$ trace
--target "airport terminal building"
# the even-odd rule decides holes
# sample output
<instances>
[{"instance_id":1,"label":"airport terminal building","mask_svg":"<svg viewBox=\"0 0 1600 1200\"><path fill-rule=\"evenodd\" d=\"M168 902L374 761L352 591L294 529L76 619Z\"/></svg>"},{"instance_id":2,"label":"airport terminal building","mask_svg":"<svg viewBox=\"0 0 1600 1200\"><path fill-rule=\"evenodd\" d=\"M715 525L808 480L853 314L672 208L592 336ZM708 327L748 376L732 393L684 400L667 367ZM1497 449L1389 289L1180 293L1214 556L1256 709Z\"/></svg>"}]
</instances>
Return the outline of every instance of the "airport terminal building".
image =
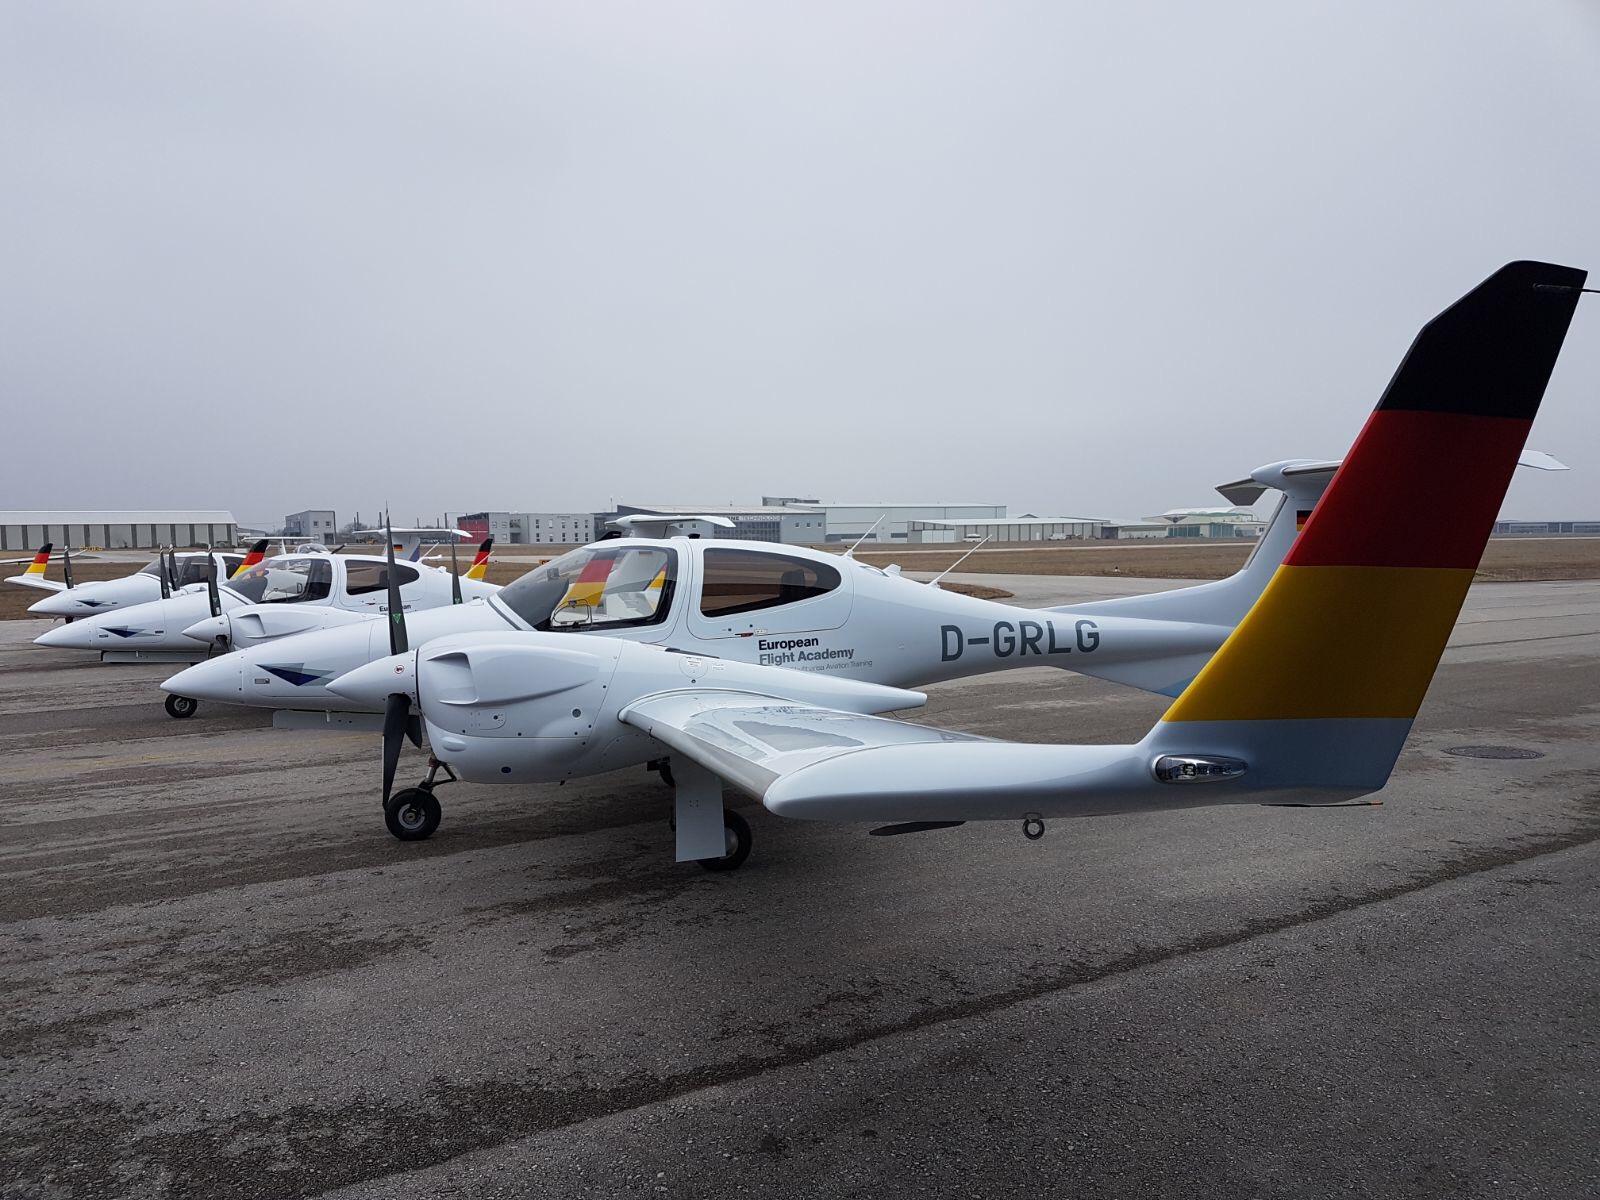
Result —
<instances>
[{"instance_id":1,"label":"airport terminal building","mask_svg":"<svg viewBox=\"0 0 1600 1200\"><path fill-rule=\"evenodd\" d=\"M107 510L103 511L45 510L0 510L0 551L32 551L47 540L59 547L113 549L154 548L162 547L231 546L237 543L237 523L232 513L224 510Z\"/></svg>"}]
</instances>

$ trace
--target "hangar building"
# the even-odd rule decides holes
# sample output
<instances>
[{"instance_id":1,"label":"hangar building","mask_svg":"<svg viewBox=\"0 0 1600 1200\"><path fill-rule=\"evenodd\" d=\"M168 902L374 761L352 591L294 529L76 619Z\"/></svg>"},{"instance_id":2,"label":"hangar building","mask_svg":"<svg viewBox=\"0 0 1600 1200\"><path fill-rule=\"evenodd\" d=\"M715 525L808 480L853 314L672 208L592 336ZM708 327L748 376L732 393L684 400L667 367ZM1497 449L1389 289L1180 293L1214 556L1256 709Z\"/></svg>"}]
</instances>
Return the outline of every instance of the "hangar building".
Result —
<instances>
[{"instance_id":1,"label":"hangar building","mask_svg":"<svg viewBox=\"0 0 1600 1200\"><path fill-rule=\"evenodd\" d=\"M1007 515L1007 506L1003 504L882 502L869 504L820 502L787 497L764 497L763 502L793 511L816 513L822 516L826 542L854 542L872 531L869 541L908 541L912 522L985 521L1003 520Z\"/></svg>"},{"instance_id":2,"label":"hangar building","mask_svg":"<svg viewBox=\"0 0 1600 1200\"><path fill-rule=\"evenodd\" d=\"M990 540L1000 542L1095 540L1105 536L1106 520L1093 518L1024 516L976 520L914 520L909 523L907 541L915 543Z\"/></svg>"},{"instance_id":3,"label":"hangar building","mask_svg":"<svg viewBox=\"0 0 1600 1200\"><path fill-rule=\"evenodd\" d=\"M172 546L234 545L237 540L237 523L232 513L222 510L0 510L0 551L34 550L45 541L76 548L95 547L106 549L149 548Z\"/></svg>"}]
</instances>

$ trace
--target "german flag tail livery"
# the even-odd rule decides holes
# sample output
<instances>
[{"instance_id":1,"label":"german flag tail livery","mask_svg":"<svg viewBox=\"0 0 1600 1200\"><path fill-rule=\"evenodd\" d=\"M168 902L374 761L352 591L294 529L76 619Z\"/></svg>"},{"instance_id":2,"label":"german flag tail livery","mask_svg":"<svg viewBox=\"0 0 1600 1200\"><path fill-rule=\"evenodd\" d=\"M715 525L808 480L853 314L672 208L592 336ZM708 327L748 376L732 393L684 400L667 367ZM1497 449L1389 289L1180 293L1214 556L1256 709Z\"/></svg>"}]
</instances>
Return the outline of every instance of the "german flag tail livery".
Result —
<instances>
[{"instance_id":1,"label":"german flag tail livery","mask_svg":"<svg viewBox=\"0 0 1600 1200\"><path fill-rule=\"evenodd\" d=\"M247 554L229 578L237 577L264 560L269 543L269 539L262 538L252 544Z\"/></svg>"},{"instance_id":2,"label":"german flag tail livery","mask_svg":"<svg viewBox=\"0 0 1600 1200\"><path fill-rule=\"evenodd\" d=\"M1385 785L1444 650L1555 364L1586 277L1581 270L1534 261L1506 265L1430 322L1418 335L1354 445L1259 599L1217 653L1170 708L1143 744L1160 755L1239 761L1243 790L1305 791L1304 801L1327 803L1377 790Z\"/></svg>"},{"instance_id":3,"label":"german flag tail livery","mask_svg":"<svg viewBox=\"0 0 1600 1200\"><path fill-rule=\"evenodd\" d=\"M47 570L52 549L54 543L46 542L40 548L29 565L23 573L24 577L42 578Z\"/></svg>"},{"instance_id":4,"label":"german flag tail livery","mask_svg":"<svg viewBox=\"0 0 1600 1200\"><path fill-rule=\"evenodd\" d=\"M492 536L483 540L479 547L471 565L465 573L465 577L472 580L484 581L491 550L494 540Z\"/></svg>"}]
</instances>

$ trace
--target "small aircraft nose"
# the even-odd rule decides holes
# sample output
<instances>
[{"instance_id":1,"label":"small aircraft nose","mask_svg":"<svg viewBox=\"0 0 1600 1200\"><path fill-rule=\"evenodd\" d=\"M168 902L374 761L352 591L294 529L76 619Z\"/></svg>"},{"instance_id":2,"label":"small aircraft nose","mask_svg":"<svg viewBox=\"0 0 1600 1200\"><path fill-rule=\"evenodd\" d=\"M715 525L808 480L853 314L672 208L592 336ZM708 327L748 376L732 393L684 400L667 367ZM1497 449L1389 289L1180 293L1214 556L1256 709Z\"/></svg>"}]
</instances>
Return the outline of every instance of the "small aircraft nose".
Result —
<instances>
[{"instance_id":1,"label":"small aircraft nose","mask_svg":"<svg viewBox=\"0 0 1600 1200\"><path fill-rule=\"evenodd\" d=\"M164 692L193 699L221 702L237 702L240 697L243 664L239 655L232 654L200 662L181 671L161 683L160 687Z\"/></svg>"},{"instance_id":2,"label":"small aircraft nose","mask_svg":"<svg viewBox=\"0 0 1600 1200\"><path fill-rule=\"evenodd\" d=\"M51 629L34 639L34 644L44 648L93 649L96 628L93 624L81 621Z\"/></svg>"},{"instance_id":3,"label":"small aircraft nose","mask_svg":"<svg viewBox=\"0 0 1600 1200\"><path fill-rule=\"evenodd\" d=\"M365 664L328 682L325 686L332 692L363 705L374 711L383 711L389 695L397 693L415 696L415 652L408 652Z\"/></svg>"},{"instance_id":4,"label":"small aircraft nose","mask_svg":"<svg viewBox=\"0 0 1600 1200\"><path fill-rule=\"evenodd\" d=\"M209 645L219 638L227 639L231 632L229 621L226 615L207 617L183 629L184 636Z\"/></svg>"},{"instance_id":5,"label":"small aircraft nose","mask_svg":"<svg viewBox=\"0 0 1600 1200\"><path fill-rule=\"evenodd\" d=\"M46 616L73 616L83 611L75 598L70 597L68 593L57 593L46 597L29 606L28 612Z\"/></svg>"}]
</instances>

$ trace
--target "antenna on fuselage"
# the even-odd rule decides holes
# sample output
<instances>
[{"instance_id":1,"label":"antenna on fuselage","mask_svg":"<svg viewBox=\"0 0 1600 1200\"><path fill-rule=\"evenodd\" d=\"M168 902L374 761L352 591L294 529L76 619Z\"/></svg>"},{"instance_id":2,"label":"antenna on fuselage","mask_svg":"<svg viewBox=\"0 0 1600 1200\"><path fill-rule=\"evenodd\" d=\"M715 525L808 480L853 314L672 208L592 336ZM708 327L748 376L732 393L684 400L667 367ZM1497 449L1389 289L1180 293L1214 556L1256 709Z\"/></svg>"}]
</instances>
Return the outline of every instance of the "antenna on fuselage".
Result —
<instances>
[{"instance_id":1,"label":"antenna on fuselage","mask_svg":"<svg viewBox=\"0 0 1600 1200\"><path fill-rule=\"evenodd\" d=\"M887 514L883 513L863 535L844 553L843 557L852 557L855 549L859 547L876 529L884 520Z\"/></svg>"},{"instance_id":2,"label":"antenna on fuselage","mask_svg":"<svg viewBox=\"0 0 1600 1200\"><path fill-rule=\"evenodd\" d=\"M964 554L933 579L929 581L929 586L936 586L943 577L951 572L967 558L985 545L994 535L990 534L984 537L978 544L973 546Z\"/></svg>"}]
</instances>

